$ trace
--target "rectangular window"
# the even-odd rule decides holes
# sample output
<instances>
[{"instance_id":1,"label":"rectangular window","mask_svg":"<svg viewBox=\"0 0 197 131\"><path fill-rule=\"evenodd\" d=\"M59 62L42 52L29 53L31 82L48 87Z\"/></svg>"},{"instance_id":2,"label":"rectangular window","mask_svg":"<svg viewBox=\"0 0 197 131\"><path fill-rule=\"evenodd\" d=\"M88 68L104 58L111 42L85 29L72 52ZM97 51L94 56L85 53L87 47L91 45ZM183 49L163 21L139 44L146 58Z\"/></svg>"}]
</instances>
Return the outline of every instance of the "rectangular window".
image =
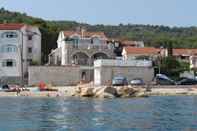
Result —
<instances>
[{"instance_id":1,"label":"rectangular window","mask_svg":"<svg viewBox=\"0 0 197 131\"><path fill-rule=\"evenodd\" d=\"M28 40L32 40L32 35L28 35Z\"/></svg>"},{"instance_id":2,"label":"rectangular window","mask_svg":"<svg viewBox=\"0 0 197 131\"><path fill-rule=\"evenodd\" d=\"M14 60L5 60L2 62L2 66L5 67L12 67L16 66L16 61Z\"/></svg>"},{"instance_id":3,"label":"rectangular window","mask_svg":"<svg viewBox=\"0 0 197 131\"><path fill-rule=\"evenodd\" d=\"M32 53L32 48L30 46L28 49L28 53Z\"/></svg>"},{"instance_id":4,"label":"rectangular window","mask_svg":"<svg viewBox=\"0 0 197 131\"><path fill-rule=\"evenodd\" d=\"M13 62L11 61L7 61L7 67L13 67Z\"/></svg>"},{"instance_id":5,"label":"rectangular window","mask_svg":"<svg viewBox=\"0 0 197 131\"><path fill-rule=\"evenodd\" d=\"M32 66L33 60L32 59L27 59L27 60L30 66L31 64Z\"/></svg>"}]
</instances>

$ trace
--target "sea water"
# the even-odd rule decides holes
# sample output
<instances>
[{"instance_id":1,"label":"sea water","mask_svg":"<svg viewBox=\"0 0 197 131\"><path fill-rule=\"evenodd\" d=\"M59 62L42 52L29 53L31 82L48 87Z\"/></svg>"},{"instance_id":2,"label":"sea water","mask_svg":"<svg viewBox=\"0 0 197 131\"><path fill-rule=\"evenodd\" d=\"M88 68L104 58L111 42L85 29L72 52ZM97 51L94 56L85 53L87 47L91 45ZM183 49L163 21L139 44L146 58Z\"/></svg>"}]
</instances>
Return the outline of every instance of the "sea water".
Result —
<instances>
[{"instance_id":1,"label":"sea water","mask_svg":"<svg viewBox=\"0 0 197 131\"><path fill-rule=\"evenodd\" d=\"M17 97L11 98L7 97L3 98L0 98L0 131L68 131L136 131L197 131L197 96L171 96L169 97L154 97L144 98L122 99L91 99L69 98L37 98Z\"/></svg>"}]
</instances>

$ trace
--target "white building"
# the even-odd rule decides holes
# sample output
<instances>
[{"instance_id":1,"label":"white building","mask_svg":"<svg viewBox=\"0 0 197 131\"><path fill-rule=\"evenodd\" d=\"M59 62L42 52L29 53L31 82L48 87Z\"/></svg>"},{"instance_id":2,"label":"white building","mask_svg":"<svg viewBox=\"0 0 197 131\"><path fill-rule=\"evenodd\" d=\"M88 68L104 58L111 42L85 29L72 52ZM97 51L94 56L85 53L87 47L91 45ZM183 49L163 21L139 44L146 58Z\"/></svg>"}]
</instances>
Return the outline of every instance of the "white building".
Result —
<instances>
[{"instance_id":1,"label":"white building","mask_svg":"<svg viewBox=\"0 0 197 131\"><path fill-rule=\"evenodd\" d=\"M97 85L104 85L111 84L114 77L121 76L126 77L129 83L132 79L139 78L143 80L144 82L148 84L149 83L153 80L154 76L154 69L152 63L152 61L146 60L125 60L127 61L119 60L96 60L94 63L94 84Z\"/></svg>"},{"instance_id":2,"label":"white building","mask_svg":"<svg viewBox=\"0 0 197 131\"><path fill-rule=\"evenodd\" d=\"M152 47L144 47L140 48L136 47L124 47L122 53L123 59L126 60L132 60L140 58L141 59L145 58L148 59L153 59L158 57L159 56L166 56L166 50L164 49L159 49Z\"/></svg>"},{"instance_id":3,"label":"white building","mask_svg":"<svg viewBox=\"0 0 197 131\"><path fill-rule=\"evenodd\" d=\"M31 26L23 24L0 24L0 75L1 83L21 83L21 80L23 80L23 78L26 78L28 69L28 65L33 64L41 64L41 34L38 28L38 27ZM25 77L20 77L23 75Z\"/></svg>"}]
</instances>

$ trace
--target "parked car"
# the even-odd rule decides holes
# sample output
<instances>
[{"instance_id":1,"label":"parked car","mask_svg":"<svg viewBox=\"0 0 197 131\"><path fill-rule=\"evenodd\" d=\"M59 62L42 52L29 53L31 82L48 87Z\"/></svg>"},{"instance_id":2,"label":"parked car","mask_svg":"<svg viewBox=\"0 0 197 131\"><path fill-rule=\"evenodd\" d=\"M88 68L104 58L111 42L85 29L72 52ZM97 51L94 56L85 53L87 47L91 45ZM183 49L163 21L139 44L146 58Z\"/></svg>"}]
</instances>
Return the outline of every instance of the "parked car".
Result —
<instances>
[{"instance_id":1,"label":"parked car","mask_svg":"<svg viewBox=\"0 0 197 131\"><path fill-rule=\"evenodd\" d=\"M176 82L165 75L163 74L157 74L155 80L156 78L156 84L159 85L176 85Z\"/></svg>"},{"instance_id":2,"label":"parked car","mask_svg":"<svg viewBox=\"0 0 197 131\"><path fill-rule=\"evenodd\" d=\"M196 79L188 78L182 78L176 83L179 85L197 85L197 80Z\"/></svg>"},{"instance_id":3,"label":"parked car","mask_svg":"<svg viewBox=\"0 0 197 131\"><path fill-rule=\"evenodd\" d=\"M123 86L128 85L128 82L126 77L121 76L117 76L113 78L112 83L113 86Z\"/></svg>"},{"instance_id":4,"label":"parked car","mask_svg":"<svg viewBox=\"0 0 197 131\"><path fill-rule=\"evenodd\" d=\"M130 81L130 85L144 85L144 81L140 78L136 78Z\"/></svg>"}]
</instances>

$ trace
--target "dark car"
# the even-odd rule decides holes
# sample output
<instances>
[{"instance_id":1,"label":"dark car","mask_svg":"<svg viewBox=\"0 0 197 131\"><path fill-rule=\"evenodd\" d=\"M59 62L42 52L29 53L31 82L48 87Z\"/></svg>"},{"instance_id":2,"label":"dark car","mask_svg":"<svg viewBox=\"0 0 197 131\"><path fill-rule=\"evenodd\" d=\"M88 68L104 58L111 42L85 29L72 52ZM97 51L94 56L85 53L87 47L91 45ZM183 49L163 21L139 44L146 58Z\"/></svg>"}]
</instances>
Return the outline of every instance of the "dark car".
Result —
<instances>
[{"instance_id":1,"label":"dark car","mask_svg":"<svg viewBox=\"0 0 197 131\"><path fill-rule=\"evenodd\" d=\"M182 79L178 81L177 84L180 85L197 85L197 80L196 79L188 78L180 78Z\"/></svg>"},{"instance_id":2,"label":"dark car","mask_svg":"<svg viewBox=\"0 0 197 131\"><path fill-rule=\"evenodd\" d=\"M165 75L163 74L157 74L155 80L156 78L156 84L159 85L176 85L176 82Z\"/></svg>"},{"instance_id":3,"label":"dark car","mask_svg":"<svg viewBox=\"0 0 197 131\"><path fill-rule=\"evenodd\" d=\"M113 78L112 83L113 86L123 86L128 85L128 82L126 77L121 76L117 76Z\"/></svg>"}]
</instances>

